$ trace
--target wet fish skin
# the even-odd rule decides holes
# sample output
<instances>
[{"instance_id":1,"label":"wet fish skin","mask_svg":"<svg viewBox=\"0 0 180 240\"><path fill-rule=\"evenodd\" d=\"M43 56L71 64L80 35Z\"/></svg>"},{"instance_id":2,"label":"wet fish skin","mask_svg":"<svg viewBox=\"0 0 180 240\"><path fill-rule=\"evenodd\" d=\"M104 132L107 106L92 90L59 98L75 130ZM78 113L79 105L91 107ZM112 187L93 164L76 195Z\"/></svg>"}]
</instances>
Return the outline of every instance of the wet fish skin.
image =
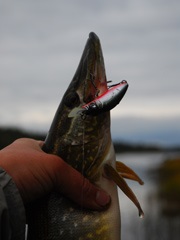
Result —
<instances>
[{"instance_id":1,"label":"wet fish skin","mask_svg":"<svg viewBox=\"0 0 180 240\"><path fill-rule=\"evenodd\" d=\"M59 193L54 192L34 203L31 207L31 212L28 218L29 229L28 240L57 240L64 239L75 240L77 239L120 240L120 215L118 197L116 184L111 180L105 176L104 165L109 164L115 167L115 155L110 132L110 113L106 112L96 116L89 115L84 118L77 116L73 118L68 118L68 115L73 108L83 105L95 99L98 93L100 95L107 91L107 84L103 56L99 39L94 33L90 33L79 65L73 79L64 95L56 113L49 132L47 136L43 150L60 156L69 164L80 172L91 181L105 190L111 195L111 205L106 211L100 212L87 210L80 207ZM83 200L83 191L82 193L82 202Z\"/></svg>"}]
</instances>

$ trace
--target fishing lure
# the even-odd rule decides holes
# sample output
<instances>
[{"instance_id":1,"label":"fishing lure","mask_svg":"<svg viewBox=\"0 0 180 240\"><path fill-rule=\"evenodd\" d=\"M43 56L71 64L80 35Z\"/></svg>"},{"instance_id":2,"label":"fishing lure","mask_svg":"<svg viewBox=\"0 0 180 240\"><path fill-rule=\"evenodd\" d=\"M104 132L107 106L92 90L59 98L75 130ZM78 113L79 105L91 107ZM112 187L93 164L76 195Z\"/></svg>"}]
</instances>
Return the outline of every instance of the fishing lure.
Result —
<instances>
[{"instance_id":1,"label":"fishing lure","mask_svg":"<svg viewBox=\"0 0 180 240\"><path fill-rule=\"evenodd\" d=\"M68 117L73 117L77 115L97 115L103 112L109 111L115 107L121 100L127 91L128 85L127 81L124 80L119 83L115 84L114 84L108 87L107 91L105 92L101 95L96 98L92 101L80 107L75 108L69 113Z\"/></svg>"}]
</instances>

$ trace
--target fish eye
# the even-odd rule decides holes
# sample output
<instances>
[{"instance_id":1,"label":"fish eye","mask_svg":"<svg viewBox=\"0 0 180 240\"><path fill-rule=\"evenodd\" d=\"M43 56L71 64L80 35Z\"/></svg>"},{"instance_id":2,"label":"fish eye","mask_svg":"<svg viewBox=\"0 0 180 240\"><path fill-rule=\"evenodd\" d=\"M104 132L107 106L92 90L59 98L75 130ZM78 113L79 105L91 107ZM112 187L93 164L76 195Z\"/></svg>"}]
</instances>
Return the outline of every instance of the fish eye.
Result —
<instances>
[{"instance_id":1,"label":"fish eye","mask_svg":"<svg viewBox=\"0 0 180 240\"><path fill-rule=\"evenodd\" d=\"M68 94L65 98L64 102L67 107L71 108L79 106L80 102L80 100L78 94L76 92L72 92Z\"/></svg>"}]
</instances>

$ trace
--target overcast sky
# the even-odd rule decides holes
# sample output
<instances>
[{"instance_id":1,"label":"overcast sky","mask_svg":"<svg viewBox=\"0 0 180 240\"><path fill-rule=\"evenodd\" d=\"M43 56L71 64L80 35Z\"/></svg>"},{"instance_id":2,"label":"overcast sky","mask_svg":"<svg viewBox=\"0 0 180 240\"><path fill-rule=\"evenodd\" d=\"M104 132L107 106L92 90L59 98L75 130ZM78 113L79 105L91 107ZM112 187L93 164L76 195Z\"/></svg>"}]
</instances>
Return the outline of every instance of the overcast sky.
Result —
<instances>
[{"instance_id":1,"label":"overcast sky","mask_svg":"<svg viewBox=\"0 0 180 240\"><path fill-rule=\"evenodd\" d=\"M138 0L134 1L104 0L89 1L83 0L76 1L58 0L1 0L0 5L0 126L11 125L34 131L42 131L47 132L62 96L73 76L77 67L89 33L93 30L100 38L103 50L106 68L107 78L115 83L126 79L130 85L127 93L119 106L112 110L112 132L113 138L119 138L123 140L137 142L151 142L163 144L180 144L180 12L180 0Z\"/></svg>"}]
</instances>

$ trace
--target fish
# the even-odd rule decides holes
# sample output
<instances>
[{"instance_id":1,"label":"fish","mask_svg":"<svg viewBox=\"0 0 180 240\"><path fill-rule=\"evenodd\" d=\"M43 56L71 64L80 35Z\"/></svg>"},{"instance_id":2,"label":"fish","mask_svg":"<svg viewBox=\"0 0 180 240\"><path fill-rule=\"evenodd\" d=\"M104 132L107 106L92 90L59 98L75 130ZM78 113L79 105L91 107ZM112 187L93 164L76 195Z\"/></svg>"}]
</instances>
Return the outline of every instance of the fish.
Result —
<instances>
[{"instance_id":1,"label":"fish","mask_svg":"<svg viewBox=\"0 0 180 240\"><path fill-rule=\"evenodd\" d=\"M84 208L78 205L58 192L52 192L46 196L32 203L28 217L28 240L85 240L89 239L108 240L120 240L121 236L121 225L119 201L118 197L117 186L130 198L137 207L141 217L144 213L136 197L123 178L129 178L143 184L143 182L135 172L124 164L116 161L115 153L111 137L110 122L110 111L106 109L99 114L85 114L85 117L80 114L75 114L69 118L69 114L76 108L80 108L91 102L107 93L109 88L106 76L104 61L101 44L97 35L93 32L91 32L86 43L80 62L73 78L62 99L56 112L42 149L46 152L60 156L65 161L96 185L105 190L111 197L111 204L105 211L96 211ZM83 201L83 190L82 192L82 203Z\"/></svg>"}]
</instances>

